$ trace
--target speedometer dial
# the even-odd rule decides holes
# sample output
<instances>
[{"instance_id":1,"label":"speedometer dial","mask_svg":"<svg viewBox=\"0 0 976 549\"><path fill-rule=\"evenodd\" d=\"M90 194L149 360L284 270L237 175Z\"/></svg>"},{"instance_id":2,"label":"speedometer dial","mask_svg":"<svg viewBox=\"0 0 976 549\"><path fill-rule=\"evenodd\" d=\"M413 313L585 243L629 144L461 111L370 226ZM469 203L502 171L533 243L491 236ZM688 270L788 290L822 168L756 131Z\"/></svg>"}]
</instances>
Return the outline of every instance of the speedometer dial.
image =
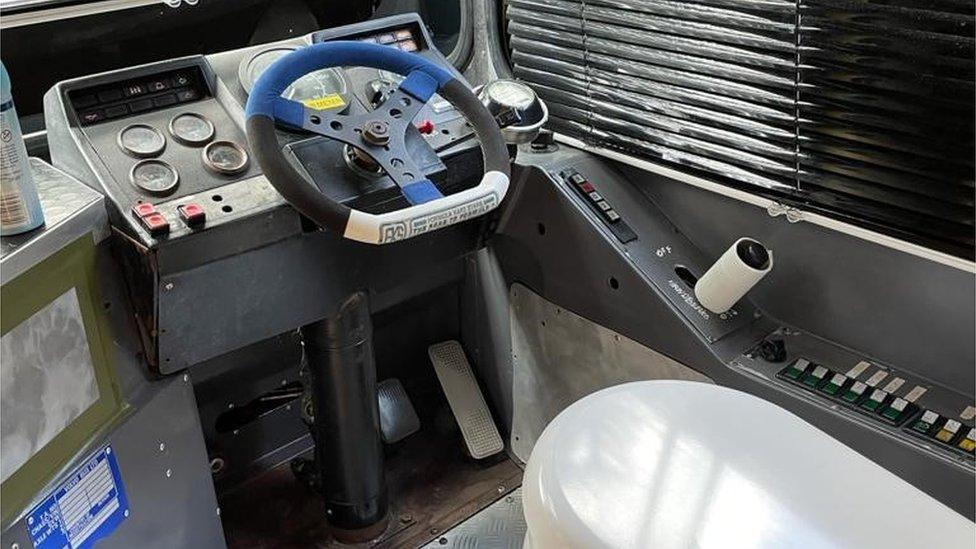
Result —
<instances>
[{"instance_id":1,"label":"speedometer dial","mask_svg":"<svg viewBox=\"0 0 976 549\"><path fill-rule=\"evenodd\" d=\"M282 93L282 97L303 103L313 108L325 110L336 109L340 111L345 110L348 104L346 81L338 70L331 68L313 71L293 83ZM249 94L253 85L264 71L279 58L293 51L291 47L276 47L262 50L243 60L239 67L239 78L244 89Z\"/></svg>"}]
</instances>

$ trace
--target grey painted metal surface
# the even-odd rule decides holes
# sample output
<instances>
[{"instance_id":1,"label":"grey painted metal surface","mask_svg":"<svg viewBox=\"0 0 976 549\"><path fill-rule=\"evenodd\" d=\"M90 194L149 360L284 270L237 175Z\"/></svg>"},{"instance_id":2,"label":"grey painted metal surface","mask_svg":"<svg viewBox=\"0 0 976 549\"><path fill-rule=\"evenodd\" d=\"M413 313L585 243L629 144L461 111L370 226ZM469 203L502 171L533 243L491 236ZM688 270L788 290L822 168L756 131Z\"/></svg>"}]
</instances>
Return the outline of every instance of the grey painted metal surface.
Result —
<instances>
[{"instance_id":1,"label":"grey painted metal surface","mask_svg":"<svg viewBox=\"0 0 976 549\"><path fill-rule=\"evenodd\" d=\"M132 402L134 412L109 434L92 442L85 452L80 453L69 471L102 445L110 444L117 459L130 508L130 514L112 535L99 543L99 548L172 548L176 547L215 548L225 546L216 499L211 480L189 375L179 375L154 383L141 397ZM24 520L20 520L2 534L3 546L32 547ZM59 485L63 478L58 478L51 486ZM38 501L46 495L46 490L39 494Z\"/></svg>"},{"instance_id":2,"label":"grey painted metal surface","mask_svg":"<svg viewBox=\"0 0 976 549\"><path fill-rule=\"evenodd\" d=\"M577 155L579 168L609 196L610 188L631 198L613 204L640 235L635 247L654 239L641 233L639 219L655 211L648 199L608 163L562 146L559 152L521 156L512 183L521 187L519 200L508 204L499 233L490 239L491 253L496 256L505 278L504 292L514 282L522 283L546 299L690 367L713 379L716 383L749 392L783 406L969 518L976 516L976 496L965 487L972 486L973 473L931 458L927 454L849 420L826 406L798 398L782 388L730 367L729 363L778 327L767 315L745 328L711 344L704 340L641 275L631 259L614 244L615 240L593 221L571 195L572 191L541 172L525 168L526 164L541 164L543 168L565 160L567 155ZM512 376L511 356L498 351L506 345L494 339L507 320L494 317L498 325L476 331L476 336L466 335L465 344L481 346L471 356L491 356L491 361L475 360L492 394L505 396L505 388L496 382ZM479 300L486 302L506 300L505 294L497 293L497 284L491 282L480 287L487 292ZM782 249L801 245L792 241L772 247L779 263ZM618 288L613 290L606 282L611 275L618 279ZM675 215L664 206L663 214L675 221ZM884 310L885 302L873 303L874 310ZM503 401L495 404L498 411L510 406ZM834 315L850 314L847 310L831 310ZM763 210L742 214L766 216ZM483 270L489 275L494 271L489 263ZM537 229L540 223L546 225L545 235ZM714 254L718 254L728 245L724 243Z\"/></svg>"},{"instance_id":3,"label":"grey painted metal surface","mask_svg":"<svg viewBox=\"0 0 976 549\"><path fill-rule=\"evenodd\" d=\"M422 549L521 549L527 529L523 513L522 488L519 487L436 539L425 545Z\"/></svg>"},{"instance_id":4,"label":"grey painted metal surface","mask_svg":"<svg viewBox=\"0 0 976 549\"><path fill-rule=\"evenodd\" d=\"M924 439L909 432L907 428L915 420L909 419L902 427L889 425L878 418L866 415L817 393L803 389L777 377L777 373L800 357L843 374L848 374L863 365L863 371L850 376L861 381L877 380L874 386L910 401L925 409L934 410L942 416L971 424L973 419L965 419L965 410L973 404L972 399L959 393L875 360L867 361L863 355L796 329L784 328L776 332L776 337L785 341L787 352L785 359L778 363L767 362L755 353L747 354L732 360L731 366L782 388L796 398L824 406L855 423L913 448L928 458L939 460L959 468L970 475L974 474L974 461L972 457L938 445L934 439Z\"/></svg>"},{"instance_id":5,"label":"grey painted metal surface","mask_svg":"<svg viewBox=\"0 0 976 549\"><path fill-rule=\"evenodd\" d=\"M630 187L601 186L602 173L597 172L593 183L604 198L642 238L622 245L616 238L608 240L626 255L642 274L675 309L709 341L716 341L730 333L747 325L760 315L746 296L726 312L718 314L709 311L699 304L693 287L678 274L678 269L683 268L697 279L703 275L715 259L705 255L675 228L664 214L645 201L636 190ZM573 186L560 175L567 169L574 170L581 157L569 149L549 155L554 159L544 167L553 178L562 179L567 187ZM585 206L582 210L602 231L611 232L599 216ZM571 193L566 197L582 205L586 201L576 193ZM646 215L626 215L635 209ZM610 278L608 284L615 285L615 279Z\"/></svg>"},{"instance_id":6,"label":"grey painted metal surface","mask_svg":"<svg viewBox=\"0 0 976 549\"><path fill-rule=\"evenodd\" d=\"M3 285L15 278L67 244L87 233L93 233L97 242L108 234L107 217L102 195L38 158L30 158L30 166L45 216L45 224L42 228L20 235L4 237L0 242L0 276Z\"/></svg>"},{"instance_id":7,"label":"grey painted metal surface","mask_svg":"<svg viewBox=\"0 0 976 549\"><path fill-rule=\"evenodd\" d=\"M630 339L598 325L570 311L548 302L524 286L515 283L510 290L513 367L514 371L513 388L514 412L511 441L511 449L521 461L527 462L536 441L550 421L573 402L595 391L625 382L654 379L672 379L711 382L708 377Z\"/></svg>"},{"instance_id":8,"label":"grey painted metal surface","mask_svg":"<svg viewBox=\"0 0 976 549\"><path fill-rule=\"evenodd\" d=\"M972 396L976 381L976 313L972 306L976 298L976 275L809 223L789 223L784 216L774 218L758 207L627 166L618 165L624 176L662 208L685 235L708 254L717 257L737 235L750 235L760 240L776 253L776 267L750 294L755 303L773 317L836 342L888 361L912 372Z\"/></svg>"}]
</instances>

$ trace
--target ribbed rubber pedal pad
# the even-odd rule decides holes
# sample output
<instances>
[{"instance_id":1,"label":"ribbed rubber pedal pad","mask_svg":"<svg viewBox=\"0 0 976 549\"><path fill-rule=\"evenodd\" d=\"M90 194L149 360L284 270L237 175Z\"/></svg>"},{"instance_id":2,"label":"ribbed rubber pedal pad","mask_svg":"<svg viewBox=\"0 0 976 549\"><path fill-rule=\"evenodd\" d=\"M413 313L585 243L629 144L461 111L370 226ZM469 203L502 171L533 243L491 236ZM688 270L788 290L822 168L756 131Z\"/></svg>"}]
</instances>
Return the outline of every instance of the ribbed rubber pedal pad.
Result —
<instances>
[{"instance_id":1,"label":"ribbed rubber pedal pad","mask_svg":"<svg viewBox=\"0 0 976 549\"><path fill-rule=\"evenodd\" d=\"M465 441L469 454L476 459L481 459L495 454L503 450L504 444L492 417L460 342L454 341L446 341L428 347L428 353L451 409L457 421Z\"/></svg>"},{"instance_id":2,"label":"ribbed rubber pedal pad","mask_svg":"<svg viewBox=\"0 0 976 549\"><path fill-rule=\"evenodd\" d=\"M404 388L399 380L395 378L389 378L377 384L377 393L381 432L383 441L388 444L395 443L418 431L421 427L419 418Z\"/></svg>"}]
</instances>

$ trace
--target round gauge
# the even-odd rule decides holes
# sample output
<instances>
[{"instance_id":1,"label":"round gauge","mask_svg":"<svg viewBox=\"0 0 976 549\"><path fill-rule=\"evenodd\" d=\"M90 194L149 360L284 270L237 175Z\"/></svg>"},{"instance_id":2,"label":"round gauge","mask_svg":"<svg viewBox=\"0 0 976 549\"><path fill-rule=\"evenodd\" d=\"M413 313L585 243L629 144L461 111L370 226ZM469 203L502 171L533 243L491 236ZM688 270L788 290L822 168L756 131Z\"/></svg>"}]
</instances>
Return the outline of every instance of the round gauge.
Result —
<instances>
[{"instance_id":1,"label":"round gauge","mask_svg":"<svg viewBox=\"0 0 976 549\"><path fill-rule=\"evenodd\" d=\"M203 145L210 141L214 136L215 130L214 126L208 119L201 115L196 113L183 113L174 117L169 124L169 133L178 141L186 145L195 146Z\"/></svg>"},{"instance_id":2,"label":"round gauge","mask_svg":"<svg viewBox=\"0 0 976 549\"><path fill-rule=\"evenodd\" d=\"M217 173L230 175L238 173L244 170L248 164L248 156L245 150L239 145L230 141L215 141L206 146L203 151L203 162L208 168Z\"/></svg>"},{"instance_id":3,"label":"round gauge","mask_svg":"<svg viewBox=\"0 0 976 549\"><path fill-rule=\"evenodd\" d=\"M118 133L117 142L120 148L129 155L139 158L145 158L157 156L164 150L166 144L165 137L157 130L153 127L145 124L132 124L124 128Z\"/></svg>"},{"instance_id":4,"label":"round gauge","mask_svg":"<svg viewBox=\"0 0 976 549\"><path fill-rule=\"evenodd\" d=\"M346 81L339 71L333 68L316 70L304 76L293 83L282 93L282 97L303 103L311 107L323 110L330 109L345 110L348 103ZM250 93L252 86L264 71L279 58L293 51L296 48L284 47L276 47L262 50L243 60L239 66L239 79L246 92Z\"/></svg>"},{"instance_id":5,"label":"round gauge","mask_svg":"<svg viewBox=\"0 0 976 549\"><path fill-rule=\"evenodd\" d=\"M134 165L129 174L131 183L150 194L167 194L178 186L179 177L175 168L161 160L152 159L141 161Z\"/></svg>"},{"instance_id":6,"label":"round gauge","mask_svg":"<svg viewBox=\"0 0 976 549\"><path fill-rule=\"evenodd\" d=\"M503 107L521 111L530 108L536 100L536 95L534 91L526 85L510 80L496 80L486 85L483 89L483 94L493 102Z\"/></svg>"}]
</instances>

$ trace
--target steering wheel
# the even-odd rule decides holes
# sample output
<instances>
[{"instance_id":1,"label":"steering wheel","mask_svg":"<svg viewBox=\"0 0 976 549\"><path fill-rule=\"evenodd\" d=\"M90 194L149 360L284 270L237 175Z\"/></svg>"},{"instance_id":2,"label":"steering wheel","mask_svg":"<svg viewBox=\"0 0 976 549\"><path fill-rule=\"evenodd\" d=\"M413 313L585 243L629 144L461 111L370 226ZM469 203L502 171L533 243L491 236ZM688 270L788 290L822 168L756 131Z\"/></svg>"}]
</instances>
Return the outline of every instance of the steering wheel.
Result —
<instances>
[{"instance_id":1,"label":"steering wheel","mask_svg":"<svg viewBox=\"0 0 976 549\"><path fill-rule=\"evenodd\" d=\"M375 244L384 244L403 240L485 214L498 206L507 192L510 178L509 155L501 133L494 119L470 89L447 71L424 58L389 46L351 41L323 42L296 50L279 59L264 71L252 88L246 107L246 131L253 154L268 180L292 206L319 225L353 240ZM329 198L304 178L284 157L275 132L275 122L295 128L301 128L361 149L374 159L397 185L410 206L393 212L372 214L352 209ZM485 173L476 187L446 196L429 180L406 149L406 133L413 119L436 91L465 116L480 141L484 160ZM364 66L393 72L406 76L395 92L372 112L355 115L344 115L334 111L318 110L282 97L282 92L292 83L310 72L338 66Z\"/></svg>"}]
</instances>

